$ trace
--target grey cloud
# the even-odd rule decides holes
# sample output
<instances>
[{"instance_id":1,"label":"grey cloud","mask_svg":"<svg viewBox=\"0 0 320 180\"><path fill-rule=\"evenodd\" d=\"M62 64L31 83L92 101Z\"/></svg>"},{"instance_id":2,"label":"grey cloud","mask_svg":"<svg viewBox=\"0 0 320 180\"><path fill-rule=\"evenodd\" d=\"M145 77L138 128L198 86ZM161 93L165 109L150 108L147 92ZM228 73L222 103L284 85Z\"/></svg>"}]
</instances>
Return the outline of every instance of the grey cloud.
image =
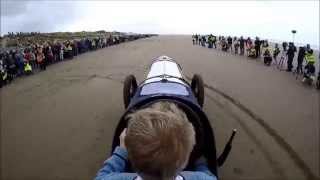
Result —
<instances>
[{"instance_id":1,"label":"grey cloud","mask_svg":"<svg viewBox=\"0 0 320 180\"><path fill-rule=\"evenodd\" d=\"M1 0L1 16L16 16L20 14L21 14L27 10L27 7L30 2L30 0Z\"/></svg>"},{"instance_id":2,"label":"grey cloud","mask_svg":"<svg viewBox=\"0 0 320 180\"><path fill-rule=\"evenodd\" d=\"M81 20L81 13L79 12L82 8L77 8L77 5L75 1L71 2L59 1L12 1L4 1L1 5L1 10L4 14L1 14L1 34L9 32L27 32L34 31L47 32L51 32L64 29L64 27L71 23ZM6 11L2 11L3 8Z\"/></svg>"}]
</instances>

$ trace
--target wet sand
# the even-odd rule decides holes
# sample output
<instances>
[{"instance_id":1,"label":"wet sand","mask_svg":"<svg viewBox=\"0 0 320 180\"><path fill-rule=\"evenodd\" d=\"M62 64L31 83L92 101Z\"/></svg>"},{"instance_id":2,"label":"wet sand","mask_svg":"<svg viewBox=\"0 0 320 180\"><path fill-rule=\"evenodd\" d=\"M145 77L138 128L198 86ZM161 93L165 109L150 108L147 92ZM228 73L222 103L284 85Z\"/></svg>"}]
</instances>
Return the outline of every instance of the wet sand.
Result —
<instances>
[{"instance_id":1,"label":"wet sand","mask_svg":"<svg viewBox=\"0 0 320 180\"><path fill-rule=\"evenodd\" d=\"M17 80L13 83L1 89L1 161L2 179L7 180L33 179L50 179L73 180L92 179L104 160L108 157L114 129L120 117L124 111L122 100L122 82L126 75L133 74L141 81L145 76L152 58L161 55L165 54L174 58L182 65L184 74L190 79L195 72L202 75L206 84L206 96L204 108L214 129L219 153L222 149L233 128L237 128L239 132L234 142L233 149L229 158L223 167L219 169L221 179L311 179L319 175L319 91L302 85L292 74L277 70L275 67L267 67L261 62L219 51L192 45L190 36L159 36L118 45L81 55L69 61L51 66L44 72Z\"/></svg>"}]
</instances>

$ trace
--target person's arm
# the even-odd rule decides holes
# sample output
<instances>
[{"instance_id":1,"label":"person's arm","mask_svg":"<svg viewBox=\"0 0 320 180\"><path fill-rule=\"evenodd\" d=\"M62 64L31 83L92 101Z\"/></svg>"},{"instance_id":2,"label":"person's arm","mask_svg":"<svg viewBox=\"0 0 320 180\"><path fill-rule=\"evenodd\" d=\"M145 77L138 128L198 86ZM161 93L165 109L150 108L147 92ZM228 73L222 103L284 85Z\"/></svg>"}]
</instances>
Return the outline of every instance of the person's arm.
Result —
<instances>
[{"instance_id":1,"label":"person's arm","mask_svg":"<svg viewBox=\"0 0 320 180\"><path fill-rule=\"evenodd\" d=\"M104 163L102 168L98 171L97 176L95 179L97 180L110 175L117 173L123 173L125 170L126 164L128 160L127 152L125 148L118 146L114 151L111 157L107 159Z\"/></svg>"},{"instance_id":2,"label":"person's arm","mask_svg":"<svg viewBox=\"0 0 320 180\"><path fill-rule=\"evenodd\" d=\"M127 161L128 163L128 155L124 141L126 134L126 129L124 129L120 136L120 146L117 146L114 151L111 157L107 159L104 163L102 168L99 170L95 179L96 180L101 180L113 175L116 175L120 173L124 173L126 166Z\"/></svg>"}]
</instances>

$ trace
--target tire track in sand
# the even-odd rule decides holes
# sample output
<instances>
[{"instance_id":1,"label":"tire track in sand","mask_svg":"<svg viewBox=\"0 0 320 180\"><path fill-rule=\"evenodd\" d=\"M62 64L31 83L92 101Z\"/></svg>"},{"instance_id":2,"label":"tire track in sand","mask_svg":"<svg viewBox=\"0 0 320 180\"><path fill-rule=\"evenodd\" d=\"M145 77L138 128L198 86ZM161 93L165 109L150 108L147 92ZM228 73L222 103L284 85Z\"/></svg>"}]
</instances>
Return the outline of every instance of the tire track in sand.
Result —
<instances>
[{"instance_id":1,"label":"tire track in sand","mask_svg":"<svg viewBox=\"0 0 320 180\"><path fill-rule=\"evenodd\" d=\"M277 133L275 129L268 125L265 120L260 117L244 105L239 101L225 93L214 87L205 83L204 84L205 88L206 88L211 91L220 95L234 105L251 117L254 120L272 137L275 141L289 156L297 166L303 173L306 178L306 179L311 180L317 179L315 175L308 166L300 157L296 151L291 147L291 145L286 142L284 138ZM187 79L191 81L190 77L186 76Z\"/></svg>"}]
</instances>

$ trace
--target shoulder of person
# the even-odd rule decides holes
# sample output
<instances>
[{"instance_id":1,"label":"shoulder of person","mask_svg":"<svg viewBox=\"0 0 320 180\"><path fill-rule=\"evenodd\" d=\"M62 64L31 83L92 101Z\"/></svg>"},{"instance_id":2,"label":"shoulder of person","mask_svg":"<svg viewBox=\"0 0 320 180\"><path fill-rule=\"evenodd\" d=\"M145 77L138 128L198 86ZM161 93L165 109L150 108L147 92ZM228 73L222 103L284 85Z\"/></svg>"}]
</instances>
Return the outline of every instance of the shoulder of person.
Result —
<instances>
[{"instance_id":1,"label":"shoulder of person","mask_svg":"<svg viewBox=\"0 0 320 180\"><path fill-rule=\"evenodd\" d=\"M98 177L94 179L96 180L135 180L138 175L135 173L113 173L115 174L111 174L103 177Z\"/></svg>"},{"instance_id":2,"label":"shoulder of person","mask_svg":"<svg viewBox=\"0 0 320 180\"><path fill-rule=\"evenodd\" d=\"M216 177L203 172L193 171L184 171L179 174L183 177L183 180L217 180L217 178Z\"/></svg>"}]
</instances>

